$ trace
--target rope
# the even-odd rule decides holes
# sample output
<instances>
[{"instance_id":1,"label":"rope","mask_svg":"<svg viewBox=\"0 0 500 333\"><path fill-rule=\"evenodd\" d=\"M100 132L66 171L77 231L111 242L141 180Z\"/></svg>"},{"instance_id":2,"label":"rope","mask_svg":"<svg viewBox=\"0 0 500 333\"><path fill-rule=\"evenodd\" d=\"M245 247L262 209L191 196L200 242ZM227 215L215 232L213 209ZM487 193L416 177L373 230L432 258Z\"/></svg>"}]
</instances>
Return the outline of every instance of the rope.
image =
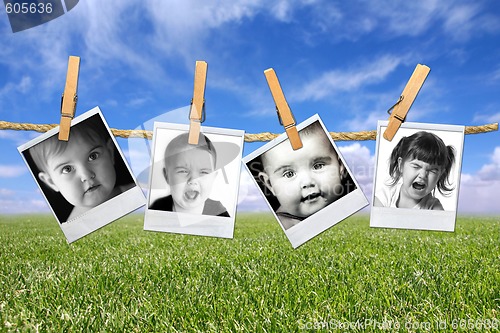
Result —
<instances>
[{"instance_id":1,"label":"rope","mask_svg":"<svg viewBox=\"0 0 500 333\"><path fill-rule=\"evenodd\" d=\"M357 141L376 140L376 130L370 130L372 131L348 132L330 132L330 134L335 141ZM46 132L55 127L59 124L42 124L16 123L0 121L0 130L27 130L41 132ZM146 138L150 140L152 139L152 131L138 130L123 130L110 128L115 137L128 138ZM465 126L465 134L476 134L490 132L498 130L498 123L494 123L478 126ZM262 132L264 133L250 134L245 134L245 142L261 142L270 141L280 135L268 132Z\"/></svg>"}]
</instances>

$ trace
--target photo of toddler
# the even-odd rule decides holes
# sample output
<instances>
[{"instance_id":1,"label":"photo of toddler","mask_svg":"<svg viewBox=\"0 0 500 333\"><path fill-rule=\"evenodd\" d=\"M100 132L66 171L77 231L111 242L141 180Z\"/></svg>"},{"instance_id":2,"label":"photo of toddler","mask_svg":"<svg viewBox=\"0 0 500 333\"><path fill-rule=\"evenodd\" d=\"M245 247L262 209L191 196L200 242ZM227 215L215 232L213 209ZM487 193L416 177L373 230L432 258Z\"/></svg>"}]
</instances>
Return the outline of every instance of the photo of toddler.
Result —
<instances>
[{"instance_id":1,"label":"photo of toddler","mask_svg":"<svg viewBox=\"0 0 500 333\"><path fill-rule=\"evenodd\" d=\"M293 150L288 141L283 141L246 164L267 199L270 203L284 229L287 230L349 193L357 188L346 168L318 120L298 132L303 145L301 149Z\"/></svg>"},{"instance_id":2,"label":"photo of toddler","mask_svg":"<svg viewBox=\"0 0 500 333\"><path fill-rule=\"evenodd\" d=\"M451 169L455 162L455 147L446 144L435 134L425 131L419 131L407 137L403 137L393 149L389 161L389 173L391 180L388 186L382 186L375 194L374 206L436 210L444 210L440 200L434 196L436 188L442 195L446 196L454 189L449 179Z\"/></svg>"},{"instance_id":3,"label":"photo of toddler","mask_svg":"<svg viewBox=\"0 0 500 333\"><path fill-rule=\"evenodd\" d=\"M127 214L145 205L145 197L125 159L99 108L96 107L72 119L68 141L58 140L59 128L56 127L18 147L19 151L69 243L77 240Z\"/></svg>"},{"instance_id":4,"label":"photo of toddler","mask_svg":"<svg viewBox=\"0 0 500 333\"><path fill-rule=\"evenodd\" d=\"M42 191L49 192L47 197L54 201L53 208L60 217L61 223L71 220L131 188L135 185L132 177L128 172L123 172L126 168L122 161L118 161L114 158L117 154L116 148L98 114L97 114L71 127L70 137L68 141L61 141L54 135L26 150L24 154L33 165L33 169L37 180L42 184ZM55 193L59 193L62 197L71 207L56 199Z\"/></svg>"},{"instance_id":5,"label":"photo of toddler","mask_svg":"<svg viewBox=\"0 0 500 333\"><path fill-rule=\"evenodd\" d=\"M370 227L443 231L454 231L457 211L465 126L457 125L415 123L403 122L391 142L382 137L388 126L388 121L379 121L377 125L376 159L370 215Z\"/></svg>"},{"instance_id":6,"label":"photo of toddler","mask_svg":"<svg viewBox=\"0 0 500 333\"><path fill-rule=\"evenodd\" d=\"M149 207L149 209L156 210L229 217L227 210L220 201L213 200L209 198L216 175L217 152L215 146L208 137L200 132L198 144L192 145L188 143L188 139L189 133L183 133L174 138L167 146L164 153L164 161L163 174L167 183L170 187L171 195L155 200Z\"/></svg>"},{"instance_id":7,"label":"photo of toddler","mask_svg":"<svg viewBox=\"0 0 500 333\"><path fill-rule=\"evenodd\" d=\"M239 189L239 184L244 137L244 131L232 129L208 127L201 127L196 145L189 143L190 131L189 125L163 122L154 122L153 143L150 167L146 170L149 175L147 205L144 221L144 230L153 231L227 238L233 238Z\"/></svg>"}]
</instances>

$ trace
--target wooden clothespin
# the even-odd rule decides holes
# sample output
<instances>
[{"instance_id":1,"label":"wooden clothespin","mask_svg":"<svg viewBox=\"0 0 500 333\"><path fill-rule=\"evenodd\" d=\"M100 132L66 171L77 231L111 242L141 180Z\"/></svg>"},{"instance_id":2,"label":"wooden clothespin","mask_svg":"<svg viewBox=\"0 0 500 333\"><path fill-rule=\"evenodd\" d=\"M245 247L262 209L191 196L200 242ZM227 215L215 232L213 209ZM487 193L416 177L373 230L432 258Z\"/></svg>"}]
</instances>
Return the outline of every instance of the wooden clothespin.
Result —
<instances>
[{"instance_id":1,"label":"wooden clothespin","mask_svg":"<svg viewBox=\"0 0 500 333\"><path fill-rule=\"evenodd\" d=\"M189 116L190 122L188 142L190 144L198 144L201 126L201 124L205 119L205 101L204 96L206 83L207 71L207 62L203 61L196 61L193 98L191 103L190 118Z\"/></svg>"},{"instance_id":2,"label":"wooden clothespin","mask_svg":"<svg viewBox=\"0 0 500 333\"><path fill-rule=\"evenodd\" d=\"M430 71L430 68L424 65L418 64L417 65L412 75L406 85L397 103L387 111L390 115L389 119L389 123L383 135L386 140L391 141L402 124L405 120L407 114Z\"/></svg>"},{"instance_id":3,"label":"wooden clothespin","mask_svg":"<svg viewBox=\"0 0 500 333\"><path fill-rule=\"evenodd\" d=\"M275 102L280 122L284 127L293 149L293 150L297 150L303 147L300 137L296 128L296 123L290 108L286 100L283 92L274 69L270 68L264 71L271 93Z\"/></svg>"},{"instance_id":4,"label":"wooden clothespin","mask_svg":"<svg viewBox=\"0 0 500 333\"><path fill-rule=\"evenodd\" d=\"M59 132L58 139L64 141L68 141L71 123L75 113L77 101L77 90L79 70L80 61L80 57L74 56L70 56L69 58L65 88L62 96L61 107L61 112L60 127Z\"/></svg>"}]
</instances>

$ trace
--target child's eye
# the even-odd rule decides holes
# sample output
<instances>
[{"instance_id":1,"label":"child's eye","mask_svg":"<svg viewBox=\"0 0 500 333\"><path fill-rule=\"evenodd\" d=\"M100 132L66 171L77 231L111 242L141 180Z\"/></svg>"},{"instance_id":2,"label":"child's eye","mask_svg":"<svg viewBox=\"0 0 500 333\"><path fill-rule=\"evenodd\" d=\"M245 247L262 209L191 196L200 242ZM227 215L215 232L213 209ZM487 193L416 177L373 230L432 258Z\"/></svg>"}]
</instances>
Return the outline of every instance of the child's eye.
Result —
<instances>
[{"instance_id":1,"label":"child's eye","mask_svg":"<svg viewBox=\"0 0 500 333\"><path fill-rule=\"evenodd\" d=\"M438 174L439 172L439 170L437 169L431 169L430 172L434 174Z\"/></svg>"},{"instance_id":2,"label":"child's eye","mask_svg":"<svg viewBox=\"0 0 500 333\"><path fill-rule=\"evenodd\" d=\"M288 170L283 173L283 177L288 178L292 178L295 174L295 172L291 170Z\"/></svg>"},{"instance_id":3,"label":"child's eye","mask_svg":"<svg viewBox=\"0 0 500 333\"><path fill-rule=\"evenodd\" d=\"M323 168L326 164L323 162L318 162L314 164L312 168L314 169L312 170L319 170Z\"/></svg>"},{"instance_id":4,"label":"child's eye","mask_svg":"<svg viewBox=\"0 0 500 333\"><path fill-rule=\"evenodd\" d=\"M66 174L70 173L73 169L72 167L68 165L69 166L66 166L62 167L61 172L62 174Z\"/></svg>"},{"instance_id":5,"label":"child's eye","mask_svg":"<svg viewBox=\"0 0 500 333\"><path fill-rule=\"evenodd\" d=\"M100 156L99 152L92 152L89 156L88 158L90 162L91 161L95 160Z\"/></svg>"}]
</instances>

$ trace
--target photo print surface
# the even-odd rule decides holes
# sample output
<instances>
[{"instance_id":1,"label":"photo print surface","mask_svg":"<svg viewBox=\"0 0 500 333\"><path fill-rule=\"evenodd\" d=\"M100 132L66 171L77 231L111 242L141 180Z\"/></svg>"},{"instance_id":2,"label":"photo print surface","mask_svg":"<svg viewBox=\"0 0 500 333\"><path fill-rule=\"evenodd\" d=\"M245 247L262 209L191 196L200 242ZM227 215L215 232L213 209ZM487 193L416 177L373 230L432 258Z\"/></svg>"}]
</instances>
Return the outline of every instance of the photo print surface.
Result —
<instances>
[{"instance_id":1,"label":"photo print surface","mask_svg":"<svg viewBox=\"0 0 500 333\"><path fill-rule=\"evenodd\" d=\"M258 149L244 158L245 165L292 245L295 248L359 210L368 205L368 201L360 189L349 168L318 115L315 115L297 126L303 147L294 151L285 133Z\"/></svg>"},{"instance_id":2,"label":"photo print surface","mask_svg":"<svg viewBox=\"0 0 500 333\"><path fill-rule=\"evenodd\" d=\"M189 125L155 122L154 127L148 197L144 225L145 230L229 238L233 238L241 165L242 150L244 138L244 131L218 128L202 127L197 145L188 144Z\"/></svg>"},{"instance_id":3,"label":"photo print surface","mask_svg":"<svg viewBox=\"0 0 500 333\"><path fill-rule=\"evenodd\" d=\"M380 227L448 231L454 231L458 200L459 184L463 150L464 132L464 126L411 123L403 123L392 141L385 140L382 135L387 127L387 121L377 123L376 164L370 223L371 227Z\"/></svg>"},{"instance_id":4,"label":"photo print surface","mask_svg":"<svg viewBox=\"0 0 500 333\"><path fill-rule=\"evenodd\" d=\"M18 148L30 171L50 207L69 243L74 241L123 216L139 208L145 204L145 197L128 166L124 157L100 110L97 107L73 119L68 142L58 140L59 127L55 128L43 134Z\"/></svg>"}]
</instances>

